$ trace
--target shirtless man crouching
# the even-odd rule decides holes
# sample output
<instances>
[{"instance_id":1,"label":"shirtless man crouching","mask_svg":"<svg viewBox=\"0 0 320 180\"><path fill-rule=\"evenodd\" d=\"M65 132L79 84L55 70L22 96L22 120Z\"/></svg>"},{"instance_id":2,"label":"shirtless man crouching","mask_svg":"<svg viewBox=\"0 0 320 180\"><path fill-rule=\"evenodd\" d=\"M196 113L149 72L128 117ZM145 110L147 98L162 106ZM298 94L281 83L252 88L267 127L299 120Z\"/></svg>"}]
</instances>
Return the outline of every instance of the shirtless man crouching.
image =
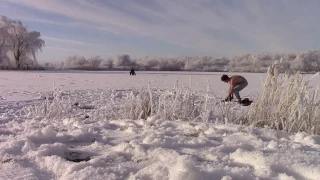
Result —
<instances>
[{"instance_id":1,"label":"shirtless man crouching","mask_svg":"<svg viewBox=\"0 0 320 180\"><path fill-rule=\"evenodd\" d=\"M230 84L230 87L228 95L225 101L231 101L233 98L233 94L235 95L238 100L239 103L241 103L241 99L240 96L239 91L243 90L248 84L247 80L244 77L237 75L230 77L229 77L226 75L222 75L221 80L222 81Z\"/></svg>"}]
</instances>

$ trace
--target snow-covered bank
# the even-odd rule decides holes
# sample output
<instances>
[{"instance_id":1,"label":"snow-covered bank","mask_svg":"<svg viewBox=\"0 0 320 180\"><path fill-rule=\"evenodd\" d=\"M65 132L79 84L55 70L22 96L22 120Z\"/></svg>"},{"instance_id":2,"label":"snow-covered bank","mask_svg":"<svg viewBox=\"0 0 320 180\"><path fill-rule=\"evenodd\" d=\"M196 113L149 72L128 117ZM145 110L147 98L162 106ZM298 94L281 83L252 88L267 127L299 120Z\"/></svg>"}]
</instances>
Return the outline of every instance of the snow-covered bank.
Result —
<instances>
[{"instance_id":1,"label":"snow-covered bank","mask_svg":"<svg viewBox=\"0 0 320 180\"><path fill-rule=\"evenodd\" d=\"M1 102L0 147L0 158L1 164L0 179L170 179L174 180L185 179L191 180L202 179L279 179L283 180L292 179L318 179L320 175L320 136L309 135L304 133L292 134L266 129L259 129L229 124L224 125L213 122L197 122L169 121L156 116L143 120L118 119L112 115L123 103L123 97L126 91L104 90L78 90L63 93L67 103L63 112L53 118L34 117L27 113L26 107L30 106L39 105L46 100L41 99L32 101ZM77 106L67 107L77 101ZM114 108L112 113L108 108Z\"/></svg>"},{"instance_id":2,"label":"snow-covered bank","mask_svg":"<svg viewBox=\"0 0 320 180\"><path fill-rule=\"evenodd\" d=\"M21 124L25 129L5 130L8 138L2 137L1 150L1 158L2 170L0 174L1 179L17 179L22 178L29 179L37 177L39 179L179 179L255 179L259 177L263 179L317 179L320 175L320 160L319 156L320 146L320 137L307 135L302 133L294 135L268 130L261 130L231 125L219 125L199 123L178 122L164 121L154 118L146 122L142 121L123 120L91 122L72 119L65 119L59 122L49 122L42 121L39 126L37 120ZM69 160L83 158L84 162L76 163ZM12 124L11 128L17 128Z\"/></svg>"}]
</instances>

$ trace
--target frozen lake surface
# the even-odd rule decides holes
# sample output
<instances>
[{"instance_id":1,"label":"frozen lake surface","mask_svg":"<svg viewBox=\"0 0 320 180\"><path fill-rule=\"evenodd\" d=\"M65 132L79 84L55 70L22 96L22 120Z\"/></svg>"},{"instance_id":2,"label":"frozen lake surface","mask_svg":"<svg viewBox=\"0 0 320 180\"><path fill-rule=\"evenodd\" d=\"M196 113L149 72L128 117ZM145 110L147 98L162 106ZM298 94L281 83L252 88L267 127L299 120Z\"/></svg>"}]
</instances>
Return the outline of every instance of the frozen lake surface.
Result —
<instances>
[{"instance_id":1,"label":"frozen lake surface","mask_svg":"<svg viewBox=\"0 0 320 180\"><path fill-rule=\"evenodd\" d=\"M177 81L182 86L190 87L190 84L193 90L206 90L209 81L210 89L219 92L228 90L228 85L220 81L221 73L182 72L137 72L137 76L129 76L128 72L119 71L99 72L76 71L58 72L53 71L49 72L45 71L41 72L22 72L0 71L0 83L2 100L3 99L10 101L15 100L26 100L35 98L35 93L40 92L48 91L53 89L53 83L62 90L73 90L96 89L136 89L142 87L146 87L150 82L150 86L161 89L172 88ZM239 73L249 80L249 86L242 93L246 95L257 91L261 86L261 78L265 78L265 74L253 74Z\"/></svg>"}]
</instances>

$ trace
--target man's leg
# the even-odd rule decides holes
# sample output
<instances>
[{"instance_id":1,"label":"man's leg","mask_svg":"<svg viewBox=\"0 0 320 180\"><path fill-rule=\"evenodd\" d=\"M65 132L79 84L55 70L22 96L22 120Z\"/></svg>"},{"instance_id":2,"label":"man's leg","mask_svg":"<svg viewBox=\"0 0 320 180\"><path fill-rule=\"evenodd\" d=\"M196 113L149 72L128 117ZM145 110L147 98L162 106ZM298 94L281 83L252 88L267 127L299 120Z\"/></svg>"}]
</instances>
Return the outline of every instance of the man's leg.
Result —
<instances>
[{"instance_id":1,"label":"man's leg","mask_svg":"<svg viewBox=\"0 0 320 180\"><path fill-rule=\"evenodd\" d=\"M240 103L241 100L239 92L245 88L248 84L247 80L246 82L244 82L236 86L235 87L233 90L234 95L235 95Z\"/></svg>"}]
</instances>

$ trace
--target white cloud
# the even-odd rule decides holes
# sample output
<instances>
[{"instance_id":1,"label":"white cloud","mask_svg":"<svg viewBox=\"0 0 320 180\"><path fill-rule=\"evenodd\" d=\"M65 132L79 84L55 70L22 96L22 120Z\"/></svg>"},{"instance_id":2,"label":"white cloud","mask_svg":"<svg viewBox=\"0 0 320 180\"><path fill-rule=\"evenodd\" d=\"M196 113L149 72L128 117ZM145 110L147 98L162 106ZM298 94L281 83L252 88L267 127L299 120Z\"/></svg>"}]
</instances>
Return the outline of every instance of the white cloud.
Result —
<instances>
[{"instance_id":1,"label":"white cloud","mask_svg":"<svg viewBox=\"0 0 320 180\"><path fill-rule=\"evenodd\" d=\"M77 53L81 52L83 52L78 49L68 48L53 46L47 46L46 49L50 49L62 51L71 52L79 52Z\"/></svg>"},{"instance_id":2,"label":"white cloud","mask_svg":"<svg viewBox=\"0 0 320 180\"><path fill-rule=\"evenodd\" d=\"M76 40L64 39L52 37L42 36L43 39L46 40L60 42L69 44L82 45L96 45L94 44L85 42Z\"/></svg>"},{"instance_id":3,"label":"white cloud","mask_svg":"<svg viewBox=\"0 0 320 180\"><path fill-rule=\"evenodd\" d=\"M19 16L15 16L16 19L30 21L42 23L49 24L57 25L61 26L72 27L93 27L90 24L78 22L61 22L45 19L41 18L27 17Z\"/></svg>"}]
</instances>

